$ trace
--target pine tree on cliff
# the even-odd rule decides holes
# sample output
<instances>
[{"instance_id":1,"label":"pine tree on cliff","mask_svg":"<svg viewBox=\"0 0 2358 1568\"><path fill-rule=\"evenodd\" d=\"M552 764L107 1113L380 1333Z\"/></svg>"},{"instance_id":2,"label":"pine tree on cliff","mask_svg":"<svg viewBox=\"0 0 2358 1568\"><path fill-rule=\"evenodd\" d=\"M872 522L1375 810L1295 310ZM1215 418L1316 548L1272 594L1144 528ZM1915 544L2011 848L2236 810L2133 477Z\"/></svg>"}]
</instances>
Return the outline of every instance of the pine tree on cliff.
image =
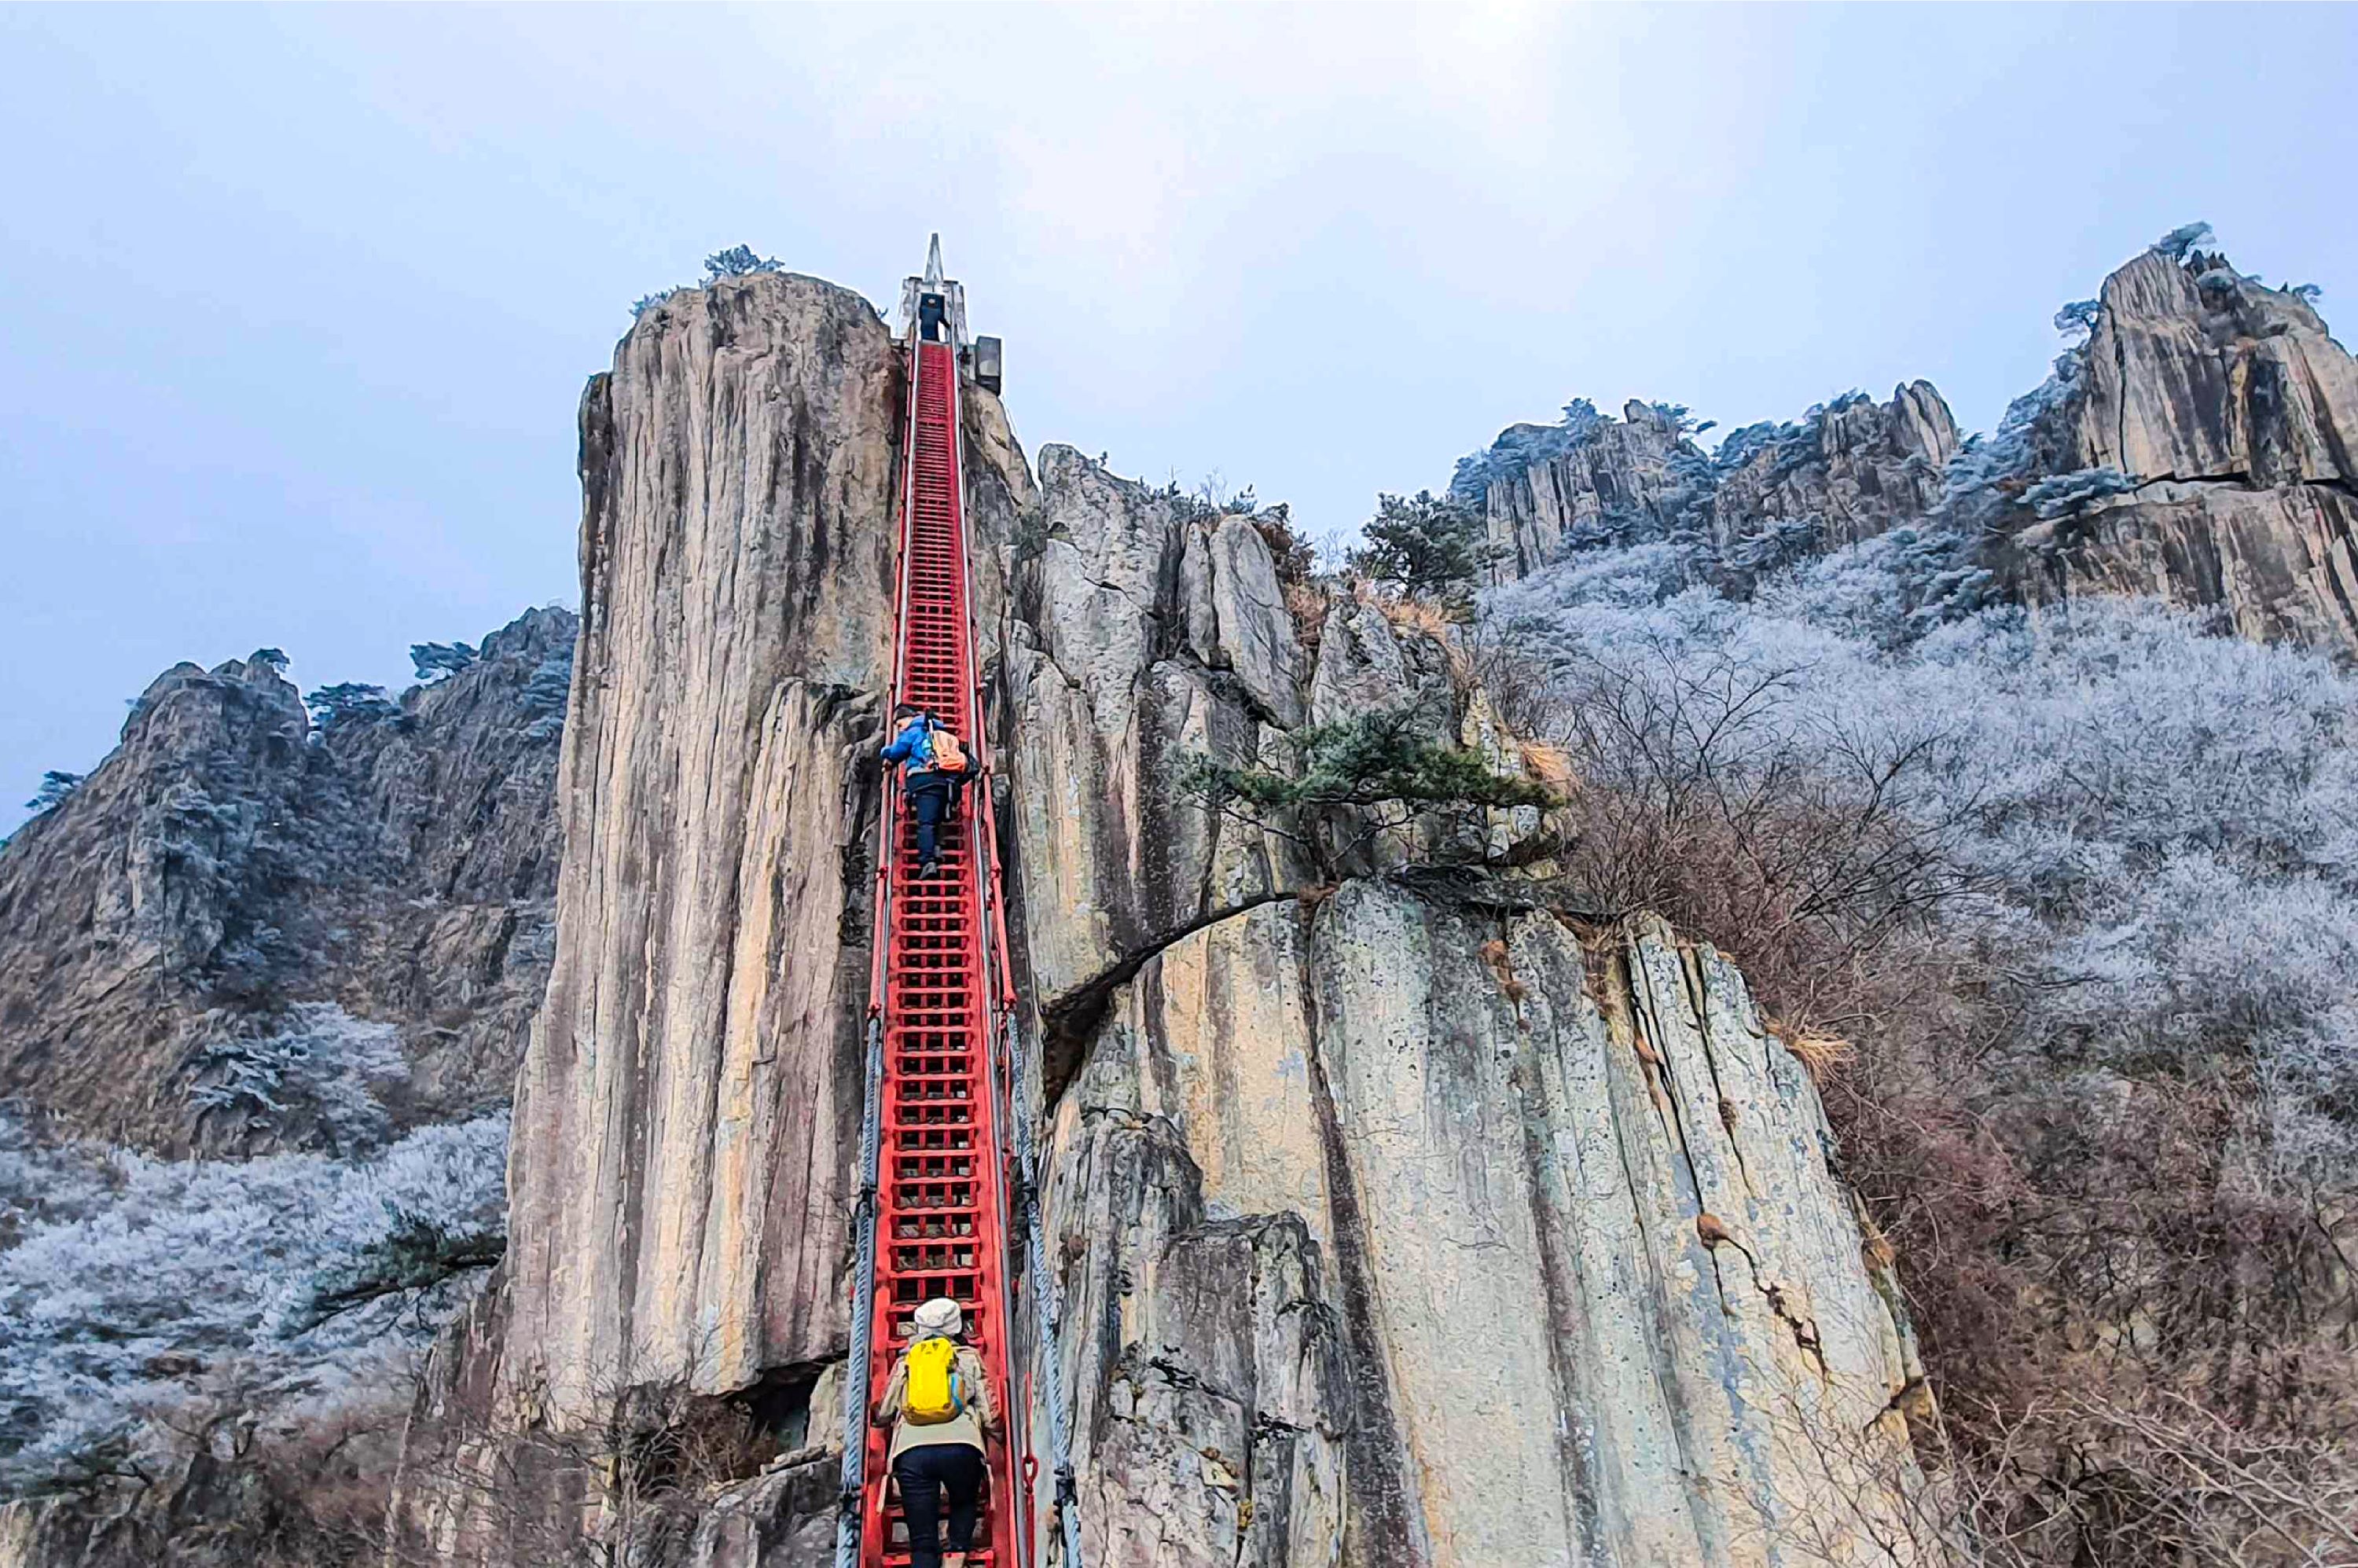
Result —
<instances>
[{"instance_id":1,"label":"pine tree on cliff","mask_svg":"<svg viewBox=\"0 0 2358 1568\"><path fill-rule=\"evenodd\" d=\"M1488 540L1486 521L1466 502L1421 491L1413 497L1379 493L1378 514L1364 525L1368 547L1349 553L1348 567L1374 582L1412 596L1461 600L1498 552Z\"/></svg>"}]
</instances>

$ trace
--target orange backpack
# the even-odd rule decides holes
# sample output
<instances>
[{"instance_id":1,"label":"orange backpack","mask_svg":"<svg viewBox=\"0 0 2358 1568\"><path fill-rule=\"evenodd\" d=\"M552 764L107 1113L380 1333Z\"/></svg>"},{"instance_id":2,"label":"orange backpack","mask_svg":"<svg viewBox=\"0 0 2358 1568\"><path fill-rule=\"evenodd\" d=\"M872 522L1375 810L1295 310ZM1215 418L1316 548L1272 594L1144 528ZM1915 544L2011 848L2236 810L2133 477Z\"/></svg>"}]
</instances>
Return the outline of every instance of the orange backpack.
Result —
<instances>
[{"instance_id":1,"label":"orange backpack","mask_svg":"<svg viewBox=\"0 0 2358 1568\"><path fill-rule=\"evenodd\" d=\"M954 732L945 728L936 726L930 730L929 738L933 757L933 766L936 771L952 773L965 773L971 769L971 760Z\"/></svg>"}]
</instances>

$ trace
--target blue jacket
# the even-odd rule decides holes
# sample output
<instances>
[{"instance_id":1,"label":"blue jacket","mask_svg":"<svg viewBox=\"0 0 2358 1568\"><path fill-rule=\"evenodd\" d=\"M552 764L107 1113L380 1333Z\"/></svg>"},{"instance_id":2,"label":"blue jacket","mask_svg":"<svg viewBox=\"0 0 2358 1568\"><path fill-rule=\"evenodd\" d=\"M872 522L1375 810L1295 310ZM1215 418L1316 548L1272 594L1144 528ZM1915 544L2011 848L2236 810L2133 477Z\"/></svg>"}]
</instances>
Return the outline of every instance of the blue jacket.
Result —
<instances>
[{"instance_id":1,"label":"blue jacket","mask_svg":"<svg viewBox=\"0 0 2358 1568\"><path fill-rule=\"evenodd\" d=\"M922 717L909 719L891 743L882 750L881 756L887 762L902 762L909 773L927 771L933 767L934 752L928 724Z\"/></svg>"}]
</instances>

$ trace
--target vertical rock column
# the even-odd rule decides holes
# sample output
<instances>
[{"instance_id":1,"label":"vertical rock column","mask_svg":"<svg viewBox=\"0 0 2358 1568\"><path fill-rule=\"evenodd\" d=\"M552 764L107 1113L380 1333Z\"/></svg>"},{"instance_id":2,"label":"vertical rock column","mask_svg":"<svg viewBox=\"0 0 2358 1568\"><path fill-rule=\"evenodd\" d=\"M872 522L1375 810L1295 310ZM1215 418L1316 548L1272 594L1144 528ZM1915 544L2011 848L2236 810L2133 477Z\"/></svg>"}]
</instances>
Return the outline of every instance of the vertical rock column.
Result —
<instances>
[{"instance_id":1,"label":"vertical rock column","mask_svg":"<svg viewBox=\"0 0 2358 1568\"><path fill-rule=\"evenodd\" d=\"M2088 593L2147 593L2185 605L2218 609L2239 634L2358 653L2358 362L2335 341L2306 297L2241 276L2219 255L2173 256L2151 250L2110 275L2073 390L2037 433L2053 471L2112 469L2134 486L2078 511L2019 525L1997 560L2012 589L2035 602Z\"/></svg>"},{"instance_id":2,"label":"vertical rock column","mask_svg":"<svg viewBox=\"0 0 2358 1568\"><path fill-rule=\"evenodd\" d=\"M861 858L877 773L866 760L889 667L893 364L886 329L858 296L807 278L768 275L685 292L645 313L582 405L582 623L559 787L566 833L554 973L520 1076L510 1177L512 1240L501 1385L510 1409L559 1423L590 1415L615 1391L657 1383L728 1393L775 1369L840 1355L846 1333L842 1272L858 1122L870 889Z\"/></svg>"}]
</instances>

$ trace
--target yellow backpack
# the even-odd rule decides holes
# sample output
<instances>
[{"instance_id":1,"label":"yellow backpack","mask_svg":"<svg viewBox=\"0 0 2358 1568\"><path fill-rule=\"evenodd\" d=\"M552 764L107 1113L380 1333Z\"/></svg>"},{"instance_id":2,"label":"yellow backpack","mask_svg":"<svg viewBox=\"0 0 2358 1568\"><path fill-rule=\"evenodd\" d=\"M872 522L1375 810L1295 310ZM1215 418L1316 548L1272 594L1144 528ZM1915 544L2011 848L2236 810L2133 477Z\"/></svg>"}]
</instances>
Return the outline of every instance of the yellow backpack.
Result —
<instances>
[{"instance_id":1,"label":"yellow backpack","mask_svg":"<svg viewBox=\"0 0 2358 1568\"><path fill-rule=\"evenodd\" d=\"M911 1346L906 1355L906 1379L903 1401L903 1417L913 1424L928 1425L947 1422L964 1412L966 1402L965 1379L957 1366L957 1345L946 1337L928 1337Z\"/></svg>"}]
</instances>

